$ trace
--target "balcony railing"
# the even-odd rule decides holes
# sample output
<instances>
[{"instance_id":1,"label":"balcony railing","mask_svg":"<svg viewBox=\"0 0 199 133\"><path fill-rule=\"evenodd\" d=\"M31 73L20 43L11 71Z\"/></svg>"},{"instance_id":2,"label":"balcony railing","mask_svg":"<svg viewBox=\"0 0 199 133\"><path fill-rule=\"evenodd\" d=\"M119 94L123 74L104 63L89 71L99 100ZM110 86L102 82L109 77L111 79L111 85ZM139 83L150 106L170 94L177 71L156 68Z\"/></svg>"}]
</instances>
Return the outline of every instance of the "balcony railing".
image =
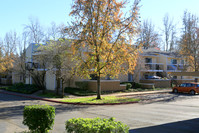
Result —
<instances>
[{"instance_id":1,"label":"balcony railing","mask_svg":"<svg viewBox=\"0 0 199 133\"><path fill-rule=\"evenodd\" d=\"M168 64L167 67L167 71L180 71L184 69L184 65L182 64Z\"/></svg>"},{"instance_id":2,"label":"balcony railing","mask_svg":"<svg viewBox=\"0 0 199 133\"><path fill-rule=\"evenodd\" d=\"M163 63L146 63L142 65L142 70L147 71L162 71L164 67L163 68Z\"/></svg>"}]
</instances>

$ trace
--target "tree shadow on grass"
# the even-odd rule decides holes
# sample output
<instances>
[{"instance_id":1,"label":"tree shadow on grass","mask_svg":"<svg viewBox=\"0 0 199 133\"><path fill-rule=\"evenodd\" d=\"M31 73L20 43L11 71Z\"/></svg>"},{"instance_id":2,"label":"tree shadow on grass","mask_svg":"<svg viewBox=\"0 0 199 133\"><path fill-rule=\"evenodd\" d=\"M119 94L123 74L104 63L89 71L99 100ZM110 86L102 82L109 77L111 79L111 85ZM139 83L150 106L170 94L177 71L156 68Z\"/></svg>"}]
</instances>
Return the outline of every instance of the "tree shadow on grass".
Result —
<instances>
[{"instance_id":1,"label":"tree shadow on grass","mask_svg":"<svg viewBox=\"0 0 199 133\"><path fill-rule=\"evenodd\" d=\"M182 121L174 122L160 125L147 127L134 129L129 130L129 133L197 133L199 132L199 128L198 124L199 122L199 118L195 118L197 119L193 119Z\"/></svg>"}]
</instances>

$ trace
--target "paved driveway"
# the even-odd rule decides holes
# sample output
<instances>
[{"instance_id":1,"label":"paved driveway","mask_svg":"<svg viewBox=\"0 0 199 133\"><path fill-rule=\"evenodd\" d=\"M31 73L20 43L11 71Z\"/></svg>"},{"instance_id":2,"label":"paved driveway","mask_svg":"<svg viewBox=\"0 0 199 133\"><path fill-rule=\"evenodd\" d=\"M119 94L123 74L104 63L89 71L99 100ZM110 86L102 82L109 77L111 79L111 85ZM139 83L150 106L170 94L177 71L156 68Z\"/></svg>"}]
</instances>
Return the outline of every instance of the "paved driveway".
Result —
<instances>
[{"instance_id":1,"label":"paved driveway","mask_svg":"<svg viewBox=\"0 0 199 133\"><path fill-rule=\"evenodd\" d=\"M116 119L125 123L131 128L130 132L133 133L195 133L199 133L199 95L192 96L183 94L176 95L172 94L166 94L167 96L166 102L162 98L161 102L154 101L135 104L102 106L85 106L71 105L52 103L38 100L34 100L0 93L0 133L10 133L19 132L27 130L27 127L22 124L23 118L23 109L25 105L38 104L48 104L56 107L56 115L54 129L50 132L57 133L63 133L65 126L64 124L66 120L75 117L87 117L91 118L96 117L106 118L115 117ZM162 95L158 95L159 99ZM156 95L153 96L157 97L157 93ZM165 94L161 94L164 96ZM149 97L153 97L152 95Z\"/></svg>"}]
</instances>

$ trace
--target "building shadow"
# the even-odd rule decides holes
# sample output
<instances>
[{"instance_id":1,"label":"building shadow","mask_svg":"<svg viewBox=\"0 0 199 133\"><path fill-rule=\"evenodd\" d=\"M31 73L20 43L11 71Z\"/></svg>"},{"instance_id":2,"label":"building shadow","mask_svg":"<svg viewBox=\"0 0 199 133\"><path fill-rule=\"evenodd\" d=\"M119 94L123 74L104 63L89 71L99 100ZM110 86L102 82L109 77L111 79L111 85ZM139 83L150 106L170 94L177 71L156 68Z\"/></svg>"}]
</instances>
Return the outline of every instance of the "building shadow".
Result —
<instances>
[{"instance_id":1,"label":"building shadow","mask_svg":"<svg viewBox=\"0 0 199 133\"><path fill-rule=\"evenodd\" d=\"M182 121L181 121L170 123L154 126L147 127L134 129L129 130L129 133L199 133L199 118L195 118L197 119L193 119Z\"/></svg>"}]
</instances>

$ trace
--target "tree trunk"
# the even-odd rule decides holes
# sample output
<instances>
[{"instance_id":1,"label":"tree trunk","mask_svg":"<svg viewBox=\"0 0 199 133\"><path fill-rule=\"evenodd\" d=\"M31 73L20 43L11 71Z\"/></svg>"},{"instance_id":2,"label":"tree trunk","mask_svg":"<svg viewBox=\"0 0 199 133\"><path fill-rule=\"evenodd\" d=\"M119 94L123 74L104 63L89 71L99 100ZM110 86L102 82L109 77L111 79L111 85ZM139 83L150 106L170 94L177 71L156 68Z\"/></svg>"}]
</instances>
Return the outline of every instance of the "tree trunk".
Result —
<instances>
[{"instance_id":1,"label":"tree trunk","mask_svg":"<svg viewBox=\"0 0 199 133\"><path fill-rule=\"evenodd\" d=\"M42 84L42 88L43 88L43 94L45 94L46 93L45 75L46 75L46 71L45 71L42 73L42 82L41 83ZM44 69L45 70L45 69Z\"/></svg>"},{"instance_id":2,"label":"tree trunk","mask_svg":"<svg viewBox=\"0 0 199 133\"><path fill-rule=\"evenodd\" d=\"M100 76L100 72L99 75L97 77L97 99L101 99L101 89Z\"/></svg>"},{"instance_id":3,"label":"tree trunk","mask_svg":"<svg viewBox=\"0 0 199 133\"><path fill-rule=\"evenodd\" d=\"M62 86L62 98L64 98L64 90L63 83L63 79L61 80Z\"/></svg>"},{"instance_id":4,"label":"tree trunk","mask_svg":"<svg viewBox=\"0 0 199 133\"><path fill-rule=\"evenodd\" d=\"M58 78L56 78L57 83L56 90L56 94L59 95L60 82L60 79Z\"/></svg>"},{"instance_id":5,"label":"tree trunk","mask_svg":"<svg viewBox=\"0 0 199 133\"><path fill-rule=\"evenodd\" d=\"M56 73L56 79L57 83L56 90L56 94L59 95L60 82L60 71L59 69Z\"/></svg>"},{"instance_id":6,"label":"tree trunk","mask_svg":"<svg viewBox=\"0 0 199 133\"><path fill-rule=\"evenodd\" d=\"M68 87L72 86L71 85L71 78L69 78L68 81Z\"/></svg>"}]
</instances>

